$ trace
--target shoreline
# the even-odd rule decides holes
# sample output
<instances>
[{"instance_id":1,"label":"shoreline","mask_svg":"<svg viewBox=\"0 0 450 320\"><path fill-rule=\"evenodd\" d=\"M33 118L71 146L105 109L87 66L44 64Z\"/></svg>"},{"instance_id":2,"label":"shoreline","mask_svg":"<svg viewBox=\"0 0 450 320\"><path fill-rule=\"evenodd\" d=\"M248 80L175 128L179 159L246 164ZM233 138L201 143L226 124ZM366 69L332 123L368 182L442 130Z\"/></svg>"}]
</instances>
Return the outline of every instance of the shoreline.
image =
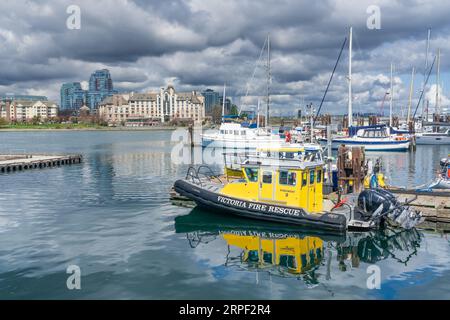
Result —
<instances>
[{"instance_id":1,"label":"shoreline","mask_svg":"<svg viewBox=\"0 0 450 320\"><path fill-rule=\"evenodd\" d=\"M47 132L68 131L156 131L167 130L165 131L175 130L184 127L142 127L128 128L108 127L103 128L0 128L0 132L28 132L43 131Z\"/></svg>"}]
</instances>

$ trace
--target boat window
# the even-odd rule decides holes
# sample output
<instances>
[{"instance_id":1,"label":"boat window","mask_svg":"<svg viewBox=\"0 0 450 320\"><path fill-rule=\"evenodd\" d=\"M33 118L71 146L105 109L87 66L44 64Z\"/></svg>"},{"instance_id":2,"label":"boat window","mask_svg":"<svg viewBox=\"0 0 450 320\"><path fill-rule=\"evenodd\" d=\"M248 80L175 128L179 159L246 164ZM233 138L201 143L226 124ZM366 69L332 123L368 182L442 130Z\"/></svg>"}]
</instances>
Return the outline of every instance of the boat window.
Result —
<instances>
[{"instance_id":1,"label":"boat window","mask_svg":"<svg viewBox=\"0 0 450 320\"><path fill-rule=\"evenodd\" d=\"M234 135L239 135L239 131L238 130L234 130Z\"/></svg>"},{"instance_id":2,"label":"boat window","mask_svg":"<svg viewBox=\"0 0 450 320\"><path fill-rule=\"evenodd\" d=\"M279 265L291 269L296 269L296 261L295 256L289 255L280 255L280 260Z\"/></svg>"},{"instance_id":3,"label":"boat window","mask_svg":"<svg viewBox=\"0 0 450 320\"><path fill-rule=\"evenodd\" d=\"M225 134L225 130L220 130L220 132L221 134Z\"/></svg>"},{"instance_id":4,"label":"boat window","mask_svg":"<svg viewBox=\"0 0 450 320\"><path fill-rule=\"evenodd\" d=\"M258 180L258 169L254 168L245 168L245 172L247 176L249 181L252 182L257 182Z\"/></svg>"},{"instance_id":5,"label":"boat window","mask_svg":"<svg viewBox=\"0 0 450 320\"><path fill-rule=\"evenodd\" d=\"M321 183L322 177L322 170L318 170L317 173L317 183Z\"/></svg>"},{"instance_id":6,"label":"boat window","mask_svg":"<svg viewBox=\"0 0 450 320\"><path fill-rule=\"evenodd\" d=\"M279 174L279 184L282 185L287 185L288 177L288 172L286 171L280 171Z\"/></svg>"},{"instance_id":7,"label":"boat window","mask_svg":"<svg viewBox=\"0 0 450 320\"><path fill-rule=\"evenodd\" d=\"M262 182L264 183L271 184L272 182L272 173L270 172L263 172Z\"/></svg>"},{"instance_id":8,"label":"boat window","mask_svg":"<svg viewBox=\"0 0 450 320\"><path fill-rule=\"evenodd\" d=\"M246 135L246 131L241 131L241 135L244 136Z\"/></svg>"},{"instance_id":9,"label":"boat window","mask_svg":"<svg viewBox=\"0 0 450 320\"><path fill-rule=\"evenodd\" d=\"M295 186L296 184L296 174L295 172L281 171L280 170L279 184L282 185L288 185Z\"/></svg>"},{"instance_id":10,"label":"boat window","mask_svg":"<svg viewBox=\"0 0 450 320\"><path fill-rule=\"evenodd\" d=\"M315 176L315 172L314 170L310 170L310 180L309 184L311 185L314 184Z\"/></svg>"},{"instance_id":11,"label":"boat window","mask_svg":"<svg viewBox=\"0 0 450 320\"><path fill-rule=\"evenodd\" d=\"M307 184L307 173L305 172L303 172L302 177L302 186L306 186Z\"/></svg>"},{"instance_id":12,"label":"boat window","mask_svg":"<svg viewBox=\"0 0 450 320\"><path fill-rule=\"evenodd\" d=\"M306 254L302 254L300 257L302 266L303 268L306 267L307 267L308 263L307 256Z\"/></svg>"},{"instance_id":13,"label":"boat window","mask_svg":"<svg viewBox=\"0 0 450 320\"><path fill-rule=\"evenodd\" d=\"M257 262L259 261L259 257L258 252L257 250L250 250L248 253L248 261L251 262Z\"/></svg>"},{"instance_id":14,"label":"boat window","mask_svg":"<svg viewBox=\"0 0 450 320\"><path fill-rule=\"evenodd\" d=\"M290 152L286 152L285 154L285 158L288 159L294 159L294 153Z\"/></svg>"},{"instance_id":15,"label":"boat window","mask_svg":"<svg viewBox=\"0 0 450 320\"><path fill-rule=\"evenodd\" d=\"M288 175L288 185L290 185L295 186L296 184L296 173L294 172L289 172Z\"/></svg>"},{"instance_id":16,"label":"boat window","mask_svg":"<svg viewBox=\"0 0 450 320\"><path fill-rule=\"evenodd\" d=\"M273 259L272 253L264 251L263 254L263 261L267 263L272 263L272 259Z\"/></svg>"}]
</instances>

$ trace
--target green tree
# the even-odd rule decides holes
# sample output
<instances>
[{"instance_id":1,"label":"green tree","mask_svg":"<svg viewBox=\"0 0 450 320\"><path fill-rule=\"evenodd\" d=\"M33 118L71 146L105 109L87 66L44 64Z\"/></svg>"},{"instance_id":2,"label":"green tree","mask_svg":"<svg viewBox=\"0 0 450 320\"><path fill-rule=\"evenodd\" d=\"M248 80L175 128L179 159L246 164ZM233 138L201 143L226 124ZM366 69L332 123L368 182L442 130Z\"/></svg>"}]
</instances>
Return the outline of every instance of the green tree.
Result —
<instances>
[{"instance_id":1,"label":"green tree","mask_svg":"<svg viewBox=\"0 0 450 320\"><path fill-rule=\"evenodd\" d=\"M32 124L34 125L38 125L41 121L41 120L40 116L34 116L31 121Z\"/></svg>"},{"instance_id":2,"label":"green tree","mask_svg":"<svg viewBox=\"0 0 450 320\"><path fill-rule=\"evenodd\" d=\"M230 115L238 115L239 111L238 112L238 107L234 104L232 104L230 112Z\"/></svg>"},{"instance_id":3,"label":"green tree","mask_svg":"<svg viewBox=\"0 0 450 320\"><path fill-rule=\"evenodd\" d=\"M4 126L8 124L8 121L4 118L0 118L0 126Z\"/></svg>"},{"instance_id":4,"label":"green tree","mask_svg":"<svg viewBox=\"0 0 450 320\"><path fill-rule=\"evenodd\" d=\"M212 121L215 123L220 123L222 119L222 107L219 105L217 105L213 107L212 112Z\"/></svg>"}]
</instances>

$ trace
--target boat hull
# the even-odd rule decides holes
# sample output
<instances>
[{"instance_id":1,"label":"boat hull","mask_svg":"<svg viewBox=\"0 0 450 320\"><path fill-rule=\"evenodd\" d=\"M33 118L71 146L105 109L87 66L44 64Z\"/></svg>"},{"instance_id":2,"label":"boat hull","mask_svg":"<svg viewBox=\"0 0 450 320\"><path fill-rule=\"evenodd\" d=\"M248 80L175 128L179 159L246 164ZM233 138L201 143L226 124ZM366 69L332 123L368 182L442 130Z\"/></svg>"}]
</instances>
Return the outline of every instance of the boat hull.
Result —
<instances>
[{"instance_id":1,"label":"boat hull","mask_svg":"<svg viewBox=\"0 0 450 320\"><path fill-rule=\"evenodd\" d=\"M332 144L332 150L338 150L339 146L344 145L350 147L364 147L366 151L407 151L410 145L409 141L375 141L373 142L361 141L353 139L333 139ZM318 139L323 146L327 144L327 139Z\"/></svg>"},{"instance_id":2,"label":"boat hull","mask_svg":"<svg viewBox=\"0 0 450 320\"><path fill-rule=\"evenodd\" d=\"M450 136L435 136L431 135L427 136L425 135L417 135L416 138L416 144L419 145L450 145Z\"/></svg>"},{"instance_id":3,"label":"boat hull","mask_svg":"<svg viewBox=\"0 0 450 320\"><path fill-rule=\"evenodd\" d=\"M347 218L343 215L331 213L315 214L310 214L300 208L296 208L259 202L249 201L228 196L202 188L186 180L177 180L174 185L175 191L181 195L191 199L196 202L199 206L212 210L218 210L222 212L248 218L302 226L307 227L315 227L326 230L342 233L346 231Z\"/></svg>"},{"instance_id":4,"label":"boat hull","mask_svg":"<svg viewBox=\"0 0 450 320\"><path fill-rule=\"evenodd\" d=\"M240 150L249 149L254 149L266 147L273 147L280 146L285 141L282 139L223 139L205 136L202 136L202 147L226 149L242 149Z\"/></svg>"}]
</instances>

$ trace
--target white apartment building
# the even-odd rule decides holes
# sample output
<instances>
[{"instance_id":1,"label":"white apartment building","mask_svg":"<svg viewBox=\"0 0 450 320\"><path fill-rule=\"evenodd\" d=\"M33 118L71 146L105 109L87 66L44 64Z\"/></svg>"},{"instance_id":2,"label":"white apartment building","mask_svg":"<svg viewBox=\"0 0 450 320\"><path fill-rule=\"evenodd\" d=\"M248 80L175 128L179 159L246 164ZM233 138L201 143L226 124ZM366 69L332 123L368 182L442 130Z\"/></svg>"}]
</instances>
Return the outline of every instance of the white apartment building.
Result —
<instances>
[{"instance_id":1,"label":"white apartment building","mask_svg":"<svg viewBox=\"0 0 450 320\"><path fill-rule=\"evenodd\" d=\"M39 117L42 119L52 118L58 116L58 108L57 104L51 101L39 101L17 100L11 101L2 101L0 104L0 117L4 118L9 121L16 121L21 122L33 119L35 117Z\"/></svg>"},{"instance_id":2,"label":"white apartment building","mask_svg":"<svg viewBox=\"0 0 450 320\"><path fill-rule=\"evenodd\" d=\"M173 86L168 86L166 89L162 88L156 93L133 93L125 95L115 95L107 98L100 103L98 110L99 116L109 123L116 123L130 121L133 119L146 119L150 121L166 122L176 119L184 120L191 119L195 122L200 122L204 119L205 115L204 97L196 92L176 92Z\"/></svg>"}]
</instances>

